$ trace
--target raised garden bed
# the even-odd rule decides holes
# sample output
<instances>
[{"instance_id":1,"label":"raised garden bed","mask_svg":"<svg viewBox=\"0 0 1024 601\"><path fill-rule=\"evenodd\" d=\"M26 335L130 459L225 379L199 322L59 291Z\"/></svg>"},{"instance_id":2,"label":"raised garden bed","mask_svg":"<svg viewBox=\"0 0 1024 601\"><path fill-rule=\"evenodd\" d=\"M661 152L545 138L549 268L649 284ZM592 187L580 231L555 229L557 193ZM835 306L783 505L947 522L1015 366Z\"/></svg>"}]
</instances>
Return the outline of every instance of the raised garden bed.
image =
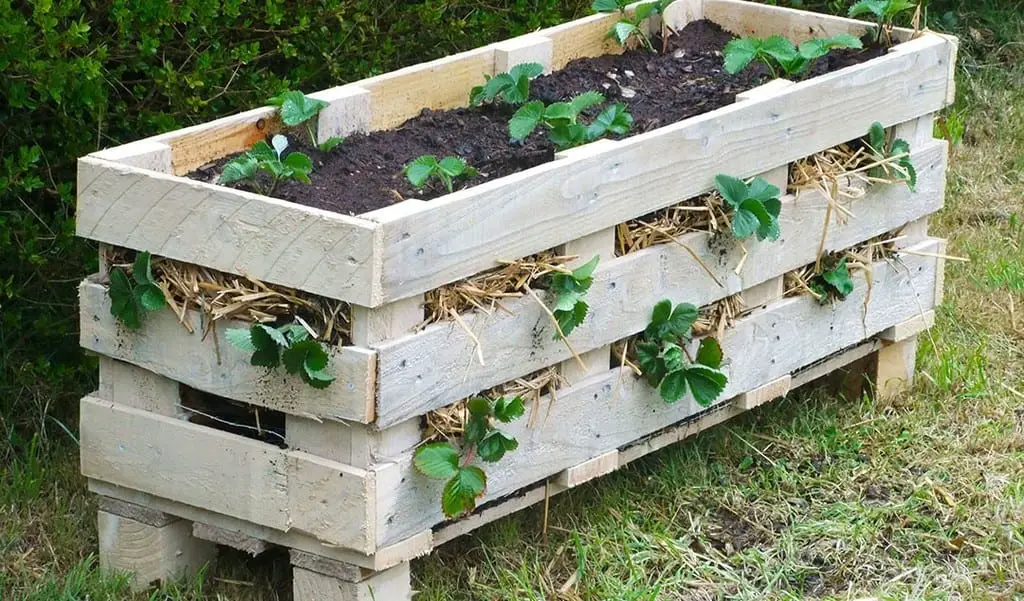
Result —
<instances>
[{"instance_id":1,"label":"raised garden bed","mask_svg":"<svg viewBox=\"0 0 1024 601\"><path fill-rule=\"evenodd\" d=\"M93 154L80 160L78 234L104 243L103 271L82 282L82 346L101 354L101 387L82 403L82 466L93 490L106 498L101 513L104 566L135 569L140 585L207 560L209 552L180 521L194 522L196 536L253 550L272 544L292 548L297 600L318 598L341 585L351 596L370 589L408 598L408 559L492 519L578 484L855 361L886 394L911 380L916 334L930 325L942 288L943 242L927 237L927 216L943 206L947 144L931 138L931 116L953 98L954 39L895 28L893 47L871 46L871 27L862 22L731 0L679 0L642 24L657 51L621 48L604 35L622 15L598 15L454 56L310 95L327 103L310 129L318 140L348 136L329 153L313 149L300 130L284 128L276 108L265 108ZM500 104L465 108L473 86L526 61L539 63L547 74L532 80L533 97L551 102L599 87L610 99L635 105L632 130L560 152L540 133L511 144L505 123L517 110ZM642 355L654 309L662 300L703 308L706 319L696 338L717 341L726 363L707 368L721 389L666 404L666 387L636 374L649 368ZM475 426L465 399L490 397L493 424L519 444L486 468L486 488L456 520L441 510L442 483L413 466L428 440L468 441ZM839 34L868 39L869 49L830 55L795 82L769 80L761 67L725 74L720 53L732 37L782 35L796 42ZM311 182L275 185L274 198L245 190L261 183L215 184L230 160L280 132L314 159ZM735 239L738 212L716 175L759 177L780 187L777 240ZM481 171L447 195L437 184L417 191L401 172L418 154L461 155ZM568 271L600 256L582 295L590 310L570 325L554 315ZM125 328L124 288L139 298L140 328ZM502 395L522 397L526 416L503 415ZM124 551L143 536L154 554L144 561ZM705 362L705 346L679 339L687 351ZM668 218L666 212L705 211L706 219ZM260 332L273 330L273 362ZM155 310L158 291L172 307Z\"/></svg>"}]
</instances>

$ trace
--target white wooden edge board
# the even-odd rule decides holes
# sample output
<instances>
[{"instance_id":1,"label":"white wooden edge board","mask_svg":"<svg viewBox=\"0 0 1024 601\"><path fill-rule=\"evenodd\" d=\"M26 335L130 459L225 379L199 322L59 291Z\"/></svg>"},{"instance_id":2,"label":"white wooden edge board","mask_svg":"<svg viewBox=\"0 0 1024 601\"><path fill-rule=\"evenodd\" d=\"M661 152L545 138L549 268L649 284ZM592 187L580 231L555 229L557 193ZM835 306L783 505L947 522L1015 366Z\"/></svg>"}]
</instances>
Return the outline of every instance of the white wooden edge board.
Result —
<instances>
[{"instance_id":1,"label":"white wooden edge board","mask_svg":"<svg viewBox=\"0 0 1024 601\"><path fill-rule=\"evenodd\" d=\"M283 450L275 446L173 418L166 417L86 396L81 403L81 470L85 476L217 512L285 532L294 529L328 542L369 554L377 548L374 535L374 478L365 471L298 451Z\"/></svg>"},{"instance_id":2,"label":"white wooden edge board","mask_svg":"<svg viewBox=\"0 0 1024 601\"><path fill-rule=\"evenodd\" d=\"M581 353L617 341L644 329L654 304L664 298L703 306L815 261L828 202L820 192L807 190L796 197L786 196L780 218L782 236L777 242L746 242L748 257L740 275L733 270L742 258L742 247L730 239L715 239L704 233L685 234L681 239L700 256L726 288L717 286L683 247L671 242L616 258L602 257L587 299L591 311L586 320L569 338L575 350ZM550 319L531 297L503 302L508 311L474 312L461 317L480 342L485 365L477 362L474 339L459 325L448 322L434 324L417 333L378 345L378 368L377 423L383 427L441 407L498 384L517 378L572 357L563 342L554 340ZM947 144L936 139L913 153L920 176L916 193L904 185L876 185L849 207L856 216L842 224L831 222L825 250L842 250L939 210L944 198Z\"/></svg>"},{"instance_id":3,"label":"white wooden edge board","mask_svg":"<svg viewBox=\"0 0 1024 601\"><path fill-rule=\"evenodd\" d=\"M88 279L80 284L81 346L97 353L129 363L208 393L292 414L368 423L373 420L376 368L375 351L352 346L331 349L328 370L337 378L327 389L315 390L295 376L250 365L250 354L235 347L227 341L225 334L229 328L248 328L249 324L236 321L223 321L203 340L201 316L192 310L186 318L195 333L189 333L171 310L166 309L147 314L144 327L137 331L125 330L110 312L110 300L103 285Z\"/></svg>"},{"instance_id":4,"label":"white wooden edge board","mask_svg":"<svg viewBox=\"0 0 1024 601\"><path fill-rule=\"evenodd\" d=\"M762 386L933 308L938 258L904 254L894 264L876 263L870 301L865 312L866 283L858 275L856 289L843 303L821 307L810 297L787 298L752 313L727 331L722 344L730 380L721 398L726 399ZM546 396L535 409L543 419L531 429L524 418L502 429L519 440L519 448L494 465L487 465L488 487L482 503L494 500L641 438L704 410L689 397L667 406L644 381L633 377L628 369L615 369L559 393L554 403ZM421 477L413 470L411 453L377 468L377 544L388 545L444 522L438 501L444 483ZM941 242L932 238L911 249L920 252L935 252Z\"/></svg>"},{"instance_id":5,"label":"white wooden edge board","mask_svg":"<svg viewBox=\"0 0 1024 601\"><path fill-rule=\"evenodd\" d=\"M395 214L373 212L381 224L105 160L126 153L107 150L79 161L79 236L294 287L369 307L413 295L492 267L495 260L523 256L585 235L708 190L713 175L720 171L749 176L863 134L875 119L889 126L942 108L951 84L948 64L955 55L955 43L942 36L928 35L896 47L890 55L801 83L776 96L742 102L608 146L601 153L583 149L567 158L426 203L411 200L394 206ZM174 145L176 132L134 143L147 157L133 163L151 167L150 154L162 165L165 153L148 147ZM811 27L850 28L843 20L799 11L791 17ZM267 118L264 108L208 125L231 132L234 124ZM473 51L418 67L428 73L436 62L458 63L474 56ZM405 70L390 75L400 79L409 76Z\"/></svg>"}]
</instances>

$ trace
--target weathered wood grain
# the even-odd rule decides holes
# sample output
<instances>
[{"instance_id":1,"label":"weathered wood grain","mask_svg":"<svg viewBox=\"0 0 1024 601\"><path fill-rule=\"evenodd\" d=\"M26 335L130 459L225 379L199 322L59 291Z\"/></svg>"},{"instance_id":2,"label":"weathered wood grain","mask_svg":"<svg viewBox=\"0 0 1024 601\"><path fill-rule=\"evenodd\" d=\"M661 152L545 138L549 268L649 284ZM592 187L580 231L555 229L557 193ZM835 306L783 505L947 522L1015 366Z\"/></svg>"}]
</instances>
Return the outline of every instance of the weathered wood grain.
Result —
<instances>
[{"instance_id":1,"label":"weathered wood grain","mask_svg":"<svg viewBox=\"0 0 1024 601\"><path fill-rule=\"evenodd\" d=\"M784 93L732 105L616 143L600 154L574 156L451 194L427 203L415 204L408 214L382 220L382 294L387 300L413 295L492 267L498 259L529 255L711 190L717 172L747 177L862 135L875 120L889 126L932 112L945 105L952 46L943 37L927 35L912 42L914 50L892 54L793 85Z\"/></svg>"},{"instance_id":2,"label":"weathered wood grain","mask_svg":"<svg viewBox=\"0 0 1024 601\"><path fill-rule=\"evenodd\" d=\"M782 237L778 242L747 242L748 258L740 275L734 274L743 252L737 243L698 232L681 237L711 269L726 288L716 286L684 248L674 244L663 244L618 258L601 259L587 300L592 312L570 338L576 352L587 352L641 331L648 321L650 308L664 297L701 306L755 286L814 261L828 201L817 191L806 191L798 197L786 197L780 218ZM460 327L451 323L434 324L417 333L377 346L379 377L376 418L383 427L451 403L479 391L570 358L570 353L562 342L554 340L550 320L531 297L504 302L510 313L499 311L488 314L474 312L462 318L480 341L486 365L479 365L474 358L475 341ZM829 228L826 250L841 250L941 209L945 184L946 144L935 140L913 153L921 176L916 194L904 186L875 186L851 207L856 217Z\"/></svg>"},{"instance_id":3,"label":"weathered wood grain","mask_svg":"<svg viewBox=\"0 0 1024 601\"><path fill-rule=\"evenodd\" d=\"M86 396L81 403L81 468L85 476L228 515L281 531L299 530L324 541L368 554L376 549L373 531L373 479L367 472L298 451L289 451L264 443Z\"/></svg>"},{"instance_id":4,"label":"weathered wood grain","mask_svg":"<svg viewBox=\"0 0 1024 601\"><path fill-rule=\"evenodd\" d=\"M229 188L143 170L108 161L86 157L78 162L77 232L79 236L233 273L367 306L379 304L374 298L375 264L372 258L375 225L368 221Z\"/></svg>"},{"instance_id":5,"label":"weathered wood grain","mask_svg":"<svg viewBox=\"0 0 1024 601\"><path fill-rule=\"evenodd\" d=\"M832 306L820 306L808 296L785 299L739 320L726 334L722 343L730 379L721 399L726 400L769 383L864 340L933 306L937 272L935 256L902 255L896 268L884 262L875 264L870 301L865 310L866 282L860 277L855 278L856 288L846 301ZM560 391L555 402L545 396L537 413L547 417L532 428L525 419L502 428L519 440L520 447L497 464L487 466L488 488L482 502L497 499L583 462L623 446L704 410L689 397L669 406L644 381L632 377L629 370L616 370L589 380L572 389ZM443 484L416 475L409 454L378 470L378 544L391 544L444 521L437 500ZM914 250L932 252L940 243L933 239L916 246Z\"/></svg>"},{"instance_id":6,"label":"weathered wood grain","mask_svg":"<svg viewBox=\"0 0 1024 601\"><path fill-rule=\"evenodd\" d=\"M144 327L136 331L124 329L110 313L110 300L103 285L87 279L80 285L80 304L81 320L80 343L85 348L111 358L130 363L156 374L212 394L297 415L368 423L372 421L375 390L375 352L359 347L331 348L328 369L337 379L327 389L317 390L281 370L271 371L249 364L250 354L235 347L226 340L225 333L229 328L248 328L250 324L226 320L202 340L202 318L193 311L185 318L196 333L189 333L170 309L147 314ZM131 384L122 377L119 385ZM112 386L118 385L113 379L116 374L111 374Z\"/></svg>"},{"instance_id":7,"label":"weathered wood grain","mask_svg":"<svg viewBox=\"0 0 1024 601\"><path fill-rule=\"evenodd\" d=\"M216 558L216 547L208 542L192 537L191 525L188 521L178 520L162 526L154 526L101 510L97 514L100 568L107 573L131 572L131 589L137 591L146 590L153 581L170 581L194 574Z\"/></svg>"}]
</instances>

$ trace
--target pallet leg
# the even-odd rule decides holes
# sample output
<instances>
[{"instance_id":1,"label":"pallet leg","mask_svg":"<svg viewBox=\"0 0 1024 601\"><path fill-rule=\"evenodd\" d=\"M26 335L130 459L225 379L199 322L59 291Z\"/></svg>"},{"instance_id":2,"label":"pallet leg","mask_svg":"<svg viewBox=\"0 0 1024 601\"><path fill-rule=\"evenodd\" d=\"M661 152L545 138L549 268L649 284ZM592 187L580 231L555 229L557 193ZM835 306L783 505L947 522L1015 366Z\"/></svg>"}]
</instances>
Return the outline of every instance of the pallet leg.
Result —
<instances>
[{"instance_id":1,"label":"pallet leg","mask_svg":"<svg viewBox=\"0 0 1024 601\"><path fill-rule=\"evenodd\" d=\"M104 572L120 571L133 573L131 586L134 591L144 590L153 582L170 580L191 576L215 559L216 545L192 537L192 523L186 520L172 519L161 525L148 524L133 518L115 514L99 509L97 518L99 542L100 567Z\"/></svg>"},{"instance_id":2,"label":"pallet leg","mask_svg":"<svg viewBox=\"0 0 1024 601\"><path fill-rule=\"evenodd\" d=\"M874 370L871 374L878 399L890 399L911 389L913 385L918 337L914 335L897 342L886 344L876 353Z\"/></svg>"},{"instance_id":3,"label":"pallet leg","mask_svg":"<svg viewBox=\"0 0 1024 601\"><path fill-rule=\"evenodd\" d=\"M413 593L411 582L409 562L404 562L386 570L375 572L324 558L293 550L292 554L293 574L293 601L411 601Z\"/></svg>"}]
</instances>

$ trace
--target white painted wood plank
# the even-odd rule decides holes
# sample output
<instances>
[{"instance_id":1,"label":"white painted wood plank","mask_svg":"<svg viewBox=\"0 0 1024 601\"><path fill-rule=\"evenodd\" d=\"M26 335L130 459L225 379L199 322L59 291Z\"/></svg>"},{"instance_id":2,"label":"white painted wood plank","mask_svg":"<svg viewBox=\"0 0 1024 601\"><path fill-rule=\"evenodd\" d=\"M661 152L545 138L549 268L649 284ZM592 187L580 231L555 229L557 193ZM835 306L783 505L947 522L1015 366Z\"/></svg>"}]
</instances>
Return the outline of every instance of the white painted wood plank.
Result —
<instances>
[{"instance_id":1,"label":"white painted wood plank","mask_svg":"<svg viewBox=\"0 0 1024 601\"><path fill-rule=\"evenodd\" d=\"M183 412L181 408L180 387L178 382L137 366L104 356L99 356L99 388L95 395L101 399L170 417L180 417Z\"/></svg>"},{"instance_id":2,"label":"white painted wood plank","mask_svg":"<svg viewBox=\"0 0 1024 601\"><path fill-rule=\"evenodd\" d=\"M318 390L307 385L296 376L287 374L282 370L270 371L249 364L250 354L235 347L226 340L225 333L229 328L249 328L249 323L225 320L203 341L201 316L193 310L187 318L195 333L189 333L170 309L147 314L144 326L138 332L124 329L110 313L110 301L104 286L87 279L80 285L81 345L85 348L111 358L126 362L172 380L215 395L294 414L369 423L373 418L375 367L375 352L358 347L332 348L328 370L338 379L326 389ZM172 405L177 400L176 383L169 383L167 392L144 408L154 409L157 401ZM132 391L117 398L103 396L108 400L126 403ZM120 383L126 387L132 383L122 375ZM141 401L152 397L148 394L137 398ZM162 409L164 415L174 415Z\"/></svg>"},{"instance_id":3,"label":"white painted wood plank","mask_svg":"<svg viewBox=\"0 0 1024 601\"><path fill-rule=\"evenodd\" d=\"M336 87L309 95L309 97L326 102L328 106L322 109L317 117L317 133L318 141L322 143L331 137L345 137L355 133L369 133L371 129L372 101L370 91L360 87L351 85Z\"/></svg>"},{"instance_id":4,"label":"white painted wood plank","mask_svg":"<svg viewBox=\"0 0 1024 601\"><path fill-rule=\"evenodd\" d=\"M258 141L265 139L267 135L280 131L282 127L276 107L264 106L209 122L159 135L146 139L147 142L156 142L166 144L171 148L172 157L173 175L180 175L188 173L210 162L228 155L247 150Z\"/></svg>"},{"instance_id":5,"label":"white painted wood plank","mask_svg":"<svg viewBox=\"0 0 1024 601\"><path fill-rule=\"evenodd\" d=\"M407 562L378 573L360 582L354 583L341 580L299 567L293 567L293 601L411 601L413 593L409 565Z\"/></svg>"},{"instance_id":6,"label":"white painted wood plank","mask_svg":"<svg viewBox=\"0 0 1024 601\"><path fill-rule=\"evenodd\" d=\"M884 262L875 265L871 301L864 313L865 281L857 277L855 290L844 302L825 307L808 297L787 298L738 321L722 340L730 381L721 397L722 402L778 379L863 340L918 313L918 306L933 307L937 259L909 254L901 259L906 268L893 268ZM487 466L488 490L481 503L498 499L584 461L623 446L704 410L688 396L674 405L665 404L651 387L627 370L610 370L606 376L593 378L579 386L559 392L555 403L545 396L537 413L547 417L531 429L524 418L503 428L519 440L519 448L496 464ZM387 545L444 521L437 501L443 484L415 474L410 454L397 463L385 486L378 471L378 543ZM929 240L914 249L928 252L937 247L939 241Z\"/></svg>"},{"instance_id":7,"label":"white painted wood plank","mask_svg":"<svg viewBox=\"0 0 1024 601\"><path fill-rule=\"evenodd\" d=\"M612 450L597 457L585 461L578 465L568 468L555 476L554 483L565 488L572 488L614 471L619 468L619 450Z\"/></svg>"},{"instance_id":8,"label":"white painted wood plank","mask_svg":"<svg viewBox=\"0 0 1024 601\"><path fill-rule=\"evenodd\" d=\"M871 29L870 24L863 21L801 10L760 4L741 0L703 0L704 17L718 24L728 31L740 37L750 36L767 37L774 35L781 35L798 43L814 37L826 37L842 33L846 33L861 37ZM907 39L909 30L901 29L896 32L897 39Z\"/></svg>"},{"instance_id":9,"label":"white painted wood plank","mask_svg":"<svg viewBox=\"0 0 1024 601\"><path fill-rule=\"evenodd\" d=\"M81 467L85 476L200 507L282 531L295 528L328 542L366 553L373 552L372 478L363 470L201 426L85 396L81 403Z\"/></svg>"},{"instance_id":10,"label":"white painted wood plank","mask_svg":"<svg viewBox=\"0 0 1024 601\"><path fill-rule=\"evenodd\" d=\"M906 321L896 325L882 332L879 336L880 339L888 342L898 342L910 337L918 334L930 328L934 325L936 315L934 310L928 310Z\"/></svg>"},{"instance_id":11,"label":"white painted wood plank","mask_svg":"<svg viewBox=\"0 0 1024 601\"><path fill-rule=\"evenodd\" d=\"M175 177L88 157L78 161L77 235L174 259L364 305L380 304L374 299L374 226L372 222L221 186Z\"/></svg>"},{"instance_id":12,"label":"white painted wood plank","mask_svg":"<svg viewBox=\"0 0 1024 601\"><path fill-rule=\"evenodd\" d=\"M874 120L890 126L934 111L944 106L951 47L942 37L926 36L915 41L917 51L892 54L790 86L786 92L766 98L738 103L613 144L603 153L578 155L451 194L419 206L410 214L383 222L382 293L385 299L403 298L471 275L493 266L498 259L528 255L709 191L718 172L747 177L865 134Z\"/></svg>"},{"instance_id":13,"label":"white painted wood plank","mask_svg":"<svg viewBox=\"0 0 1024 601\"><path fill-rule=\"evenodd\" d=\"M569 337L576 351L582 353L606 345L643 330L655 303L664 298L703 306L815 261L820 238L806 232L820 232L828 203L820 193L808 190L797 197L786 197L780 218L782 237L778 242L746 242L749 255L740 276L733 272L743 253L737 243L716 241L702 233L688 234L682 238L702 259L726 287L718 288L684 249L675 244L658 245L623 257L600 261L587 301L592 310L585 323ZM562 342L553 340L551 321L531 297L504 302L511 312L469 313L462 318L480 340L485 359L483 367L474 360L475 343L460 326L449 323L434 324L415 334L378 346L379 375L377 421L383 427L443 406L480 391L572 357ZM851 207L856 216L844 224L830 226L826 250L840 250L891 230L941 208L945 184L946 144L940 140L913 153L920 177L917 194L902 186L875 186Z\"/></svg>"},{"instance_id":14,"label":"white painted wood plank","mask_svg":"<svg viewBox=\"0 0 1024 601\"><path fill-rule=\"evenodd\" d=\"M254 557L266 551L269 547L265 541L252 537L240 532L224 529L213 525L195 522L192 525L192 536L199 539L220 545L230 547L245 552Z\"/></svg>"},{"instance_id":15,"label":"white painted wood plank","mask_svg":"<svg viewBox=\"0 0 1024 601\"><path fill-rule=\"evenodd\" d=\"M549 38L535 34L528 34L523 36L510 39L493 45L495 52L495 73L507 72L514 66L525 63L537 63L544 66L544 73L549 75L552 71L553 55L553 41Z\"/></svg>"}]
</instances>

